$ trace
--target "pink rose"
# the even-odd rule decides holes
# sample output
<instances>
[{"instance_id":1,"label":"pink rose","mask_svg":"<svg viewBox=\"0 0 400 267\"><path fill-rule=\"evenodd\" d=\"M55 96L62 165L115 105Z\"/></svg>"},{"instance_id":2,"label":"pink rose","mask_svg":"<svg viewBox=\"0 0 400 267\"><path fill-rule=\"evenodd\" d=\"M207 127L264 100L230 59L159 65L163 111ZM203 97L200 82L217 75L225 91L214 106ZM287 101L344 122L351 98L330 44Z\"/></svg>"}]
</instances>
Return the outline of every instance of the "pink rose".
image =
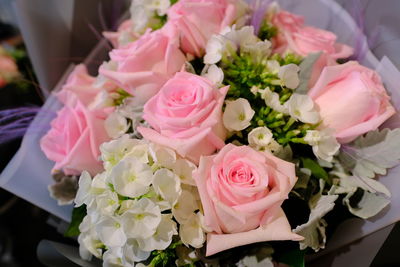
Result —
<instances>
[{"instance_id":1,"label":"pink rose","mask_svg":"<svg viewBox=\"0 0 400 267\"><path fill-rule=\"evenodd\" d=\"M276 14L272 21L273 24L277 27L279 31L278 35L275 39L275 49L277 53L284 53L287 51L291 51L302 56L306 56L311 53L322 52L330 56L331 58L336 59L349 57L353 51L351 47L336 42L337 38L335 34L331 32L313 27L305 26L303 18L290 13L286 11L281 11Z\"/></svg>"},{"instance_id":2,"label":"pink rose","mask_svg":"<svg viewBox=\"0 0 400 267\"><path fill-rule=\"evenodd\" d=\"M326 67L313 88L309 91L309 95L319 107L320 114L323 120L321 127L331 128L335 130L337 139L341 143L346 143L350 142L360 135L376 129L385 121L395 113L395 110L389 101L389 98L378 74L374 71L360 65L356 62L348 62L348 63L336 66Z\"/></svg>"},{"instance_id":3,"label":"pink rose","mask_svg":"<svg viewBox=\"0 0 400 267\"><path fill-rule=\"evenodd\" d=\"M102 75L114 81L125 90L137 98L139 102L144 103L150 98L155 95L168 79L181 69L186 60L184 55L179 49L177 42L167 36L160 31L148 32L137 40L125 46L111 51L110 56L111 60L117 63L116 69L110 69L102 66L99 71Z\"/></svg>"},{"instance_id":4,"label":"pink rose","mask_svg":"<svg viewBox=\"0 0 400 267\"><path fill-rule=\"evenodd\" d=\"M205 226L212 232L207 235L207 256L235 247L258 242L277 240L303 240L301 236L293 233L281 206L296 182L295 168L294 164L282 160L268 153L258 152L247 146L236 146L228 143L216 156L201 157L199 168L193 174L198 188L205 216Z\"/></svg>"},{"instance_id":5,"label":"pink rose","mask_svg":"<svg viewBox=\"0 0 400 267\"><path fill-rule=\"evenodd\" d=\"M179 72L161 88L160 92L148 101L144 107L144 113L143 117L150 125L153 129L138 127L138 131L149 141L169 147L177 151L177 153L194 161L198 162L201 155L211 155L215 150L224 146L225 130L222 125L222 107L228 87L225 87L218 90L210 81L202 77L192 74L184 72Z\"/></svg>"},{"instance_id":6,"label":"pink rose","mask_svg":"<svg viewBox=\"0 0 400 267\"><path fill-rule=\"evenodd\" d=\"M189 53L200 58L204 53L205 46L212 35L218 33L227 26L231 25L235 18L236 14L236 6L228 0L181 0L171 7L168 12L168 22L165 27L169 27L172 25L177 28L181 39L181 47L184 52Z\"/></svg>"},{"instance_id":7,"label":"pink rose","mask_svg":"<svg viewBox=\"0 0 400 267\"><path fill-rule=\"evenodd\" d=\"M51 128L47 134L40 141L41 148L49 160L57 162L52 170L63 170L66 175L77 175L85 170L89 172L93 175L97 174L103 170L102 164L99 160L100 153L99 148L101 144L109 139L104 127L104 120L98 116L95 111L90 111L77 99L74 105L66 105L57 113L57 117L51 122Z\"/></svg>"}]
</instances>

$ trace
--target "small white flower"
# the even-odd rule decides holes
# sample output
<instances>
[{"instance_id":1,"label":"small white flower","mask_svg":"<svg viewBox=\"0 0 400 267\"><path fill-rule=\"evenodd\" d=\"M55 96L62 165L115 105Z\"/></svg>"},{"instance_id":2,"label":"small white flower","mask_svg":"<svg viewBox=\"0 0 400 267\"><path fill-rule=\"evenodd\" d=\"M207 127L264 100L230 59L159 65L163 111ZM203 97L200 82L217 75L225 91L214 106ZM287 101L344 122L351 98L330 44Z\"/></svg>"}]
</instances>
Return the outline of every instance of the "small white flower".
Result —
<instances>
[{"instance_id":1,"label":"small white flower","mask_svg":"<svg viewBox=\"0 0 400 267\"><path fill-rule=\"evenodd\" d=\"M250 43L244 44L241 48L241 52L247 53L251 55L252 59L256 61L256 62L260 62L265 59L265 58L271 54L271 43L267 40L263 41L259 41L255 43Z\"/></svg>"},{"instance_id":2,"label":"small white flower","mask_svg":"<svg viewBox=\"0 0 400 267\"><path fill-rule=\"evenodd\" d=\"M300 70L299 66L298 66L294 64L289 64L281 67L280 68L278 73L278 77L280 78L282 82L287 88L294 89L298 87L300 82L298 73Z\"/></svg>"},{"instance_id":3,"label":"small white flower","mask_svg":"<svg viewBox=\"0 0 400 267\"><path fill-rule=\"evenodd\" d=\"M104 122L104 126L108 136L114 139L121 137L123 135L129 130L130 126L126 118L117 112L112 112L107 118Z\"/></svg>"},{"instance_id":4,"label":"small white flower","mask_svg":"<svg viewBox=\"0 0 400 267\"><path fill-rule=\"evenodd\" d=\"M245 26L236 31L236 29L235 24L229 31L229 28L225 30L226 32L224 35L227 39L234 43L237 47L247 47L256 43L260 42L259 38L254 34L254 30L253 26Z\"/></svg>"},{"instance_id":5,"label":"small white flower","mask_svg":"<svg viewBox=\"0 0 400 267\"><path fill-rule=\"evenodd\" d=\"M195 248L201 248L203 245L205 241L205 234L202 227L201 222L200 213L194 214L196 213L192 213L190 217L188 219L184 224L180 224L179 233L181 239L183 243L187 246L191 246Z\"/></svg>"},{"instance_id":6,"label":"small white flower","mask_svg":"<svg viewBox=\"0 0 400 267\"><path fill-rule=\"evenodd\" d=\"M95 230L96 229L89 230L91 231L81 233L78 238L79 248L79 253L82 259L87 260L91 260L93 254L96 258L101 258L102 252L103 243L100 241Z\"/></svg>"},{"instance_id":7,"label":"small white flower","mask_svg":"<svg viewBox=\"0 0 400 267\"><path fill-rule=\"evenodd\" d=\"M265 100L266 105L273 109L273 110L286 114L288 113L288 110L286 106L281 104L280 99L279 101L279 96L277 93L273 92L268 88L259 91L261 94L261 98Z\"/></svg>"},{"instance_id":8,"label":"small white flower","mask_svg":"<svg viewBox=\"0 0 400 267\"><path fill-rule=\"evenodd\" d=\"M100 147L101 154L101 158L104 163L105 170L109 170L118 163L128 154L132 151L133 147L138 144L138 140L130 139L127 134L119 138L102 144Z\"/></svg>"},{"instance_id":9,"label":"small white flower","mask_svg":"<svg viewBox=\"0 0 400 267\"><path fill-rule=\"evenodd\" d=\"M127 242L123 248L123 257L122 261L125 267L126 266L139 266L134 264L137 262L143 261L147 260L151 253L152 252L146 251L144 251L139 248L139 245L136 239L128 239L128 241Z\"/></svg>"},{"instance_id":10,"label":"small white flower","mask_svg":"<svg viewBox=\"0 0 400 267\"><path fill-rule=\"evenodd\" d=\"M189 161L185 159L178 159L175 163L172 168L173 172L180 178L181 183L195 186L196 184L193 178L192 173L197 169L196 165Z\"/></svg>"},{"instance_id":11,"label":"small white flower","mask_svg":"<svg viewBox=\"0 0 400 267\"><path fill-rule=\"evenodd\" d=\"M107 215L112 216L116 210L119 206L119 203L118 194L109 190L105 190L101 195L96 196L95 201L96 199L96 204L95 208L103 215Z\"/></svg>"},{"instance_id":12,"label":"small white flower","mask_svg":"<svg viewBox=\"0 0 400 267\"><path fill-rule=\"evenodd\" d=\"M281 67L280 66L279 62L276 60L268 60L267 63L267 67L270 72L275 74L279 74L278 73Z\"/></svg>"},{"instance_id":13,"label":"small white flower","mask_svg":"<svg viewBox=\"0 0 400 267\"><path fill-rule=\"evenodd\" d=\"M175 152L171 149L164 147L153 145L152 144L150 151L150 152L157 167L163 167L167 168L172 169L176 161L177 157Z\"/></svg>"},{"instance_id":14,"label":"small white flower","mask_svg":"<svg viewBox=\"0 0 400 267\"><path fill-rule=\"evenodd\" d=\"M75 207L79 207L84 204L88 204L92 199L90 192L92 181L92 179L90 175L87 171L84 171L80 176L78 185L79 185L77 193L74 201L75 203Z\"/></svg>"},{"instance_id":15,"label":"small white flower","mask_svg":"<svg viewBox=\"0 0 400 267\"><path fill-rule=\"evenodd\" d=\"M107 180L107 173L106 171L96 175L92 180L91 188L90 192L95 195L99 195L103 193L108 187L106 180Z\"/></svg>"},{"instance_id":16,"label":"small white flower","mask_svg":"<svg viewBox=\"0 0 400 267\"><path fill-rule=\"evenodd\" d=\"M89 109L93 110L107 108L105 107L110 107L114 106L114 101L112 97L110 97L110 94L105 90L101 90L96 96L94 100L89 104Z\"/></svg>"},{"instance_id":17,"label":"small white flower","mask_svg":"<svg viewBox=\"0 0 400 267\"><path fill-rule=\"evenodd\" d=\"M121 161L111 170L110 174L115 190L121 195L133 198L142 196L148 192L150 184L152 183L153 177L153 173L150 166L140 161L134 157L130 156L125 158Z\"/></svg>"},{"instance_id":18,"label":"small white flower","mask_svg":"<svg viewBox=\"0 0 400 267\"><path fill-rule=\"evenodd\" d=\"M177 235L177 227L176 223L172 219L172 215L168 214L163 214L161 221L159 225L153 236L145 239L137 239L140 248L145 251L162 250L166 249L171 243L173 235Z\"/></svg>"},{"instance_id":19,"label":"small white flower","mask_svg":"<svg viewBox=\"0 0 400 267\"><path fill-rule=\"evenodd\" d=\"M220 68L214 64L212 65L206 65L202 71L202 72L201 76L208 79L209 80L214 84L218 86L222 85L222 83L224 79L224 74L221 68Z\"/></svg>"},{"instance_id":20,"label":"small white flower","mask_svg":"<svg viewBox=\"0 0 400 267\"><path fill-rule=\"evenodd\" d=\"M259 127L254 129L249 133L248 138L249 145L253 147L264 147L268 145L272 141L273 135L271 131L266 127Z\"/></svg>"},{"instance_id":21,"label":"small white flower","mask_svg":"<svg viewBox=\"0 0 400 267\"><path fill-rule=\"evenodd\" d=\"M160 223L161 219L161 212L159 207L152 201L146 198L142 198L135 203L132 207L121 216L122 220L122 224L126 234L130 238L143 238L145 239L151 236L155 233L157 228Z\"/></svg>"},{"instance_id":22,"label":"small white flower","mask_svg":"<svg viewBox=\"0 0 400 267\"><path fill-rule=\"evenodd\" d=\"M179 177L174 173L167 169L163 168L164 169L157 170L154 175L153 183L153 187L156 193L166 200L171 204L169 205L174 205L177 201L182 191L181 189L181 185Z\"/></svg>"},{"instance_id":23,"label":"small white flower","mask_svg":"<svg viewBox=\"0 0 400 267\"><path fill-rule=\"evenodd\" d=\"M122 256L123 256L121 247L113 247L111 248L110 248L104 253L102 258L103 260L103 267L125 267L122 262Z\"/></svg>"},{"instance_id":24,"label":"small white flower","mask_svg":"<svg viewBox=\"0 0 400 267\"><path fill-rule=\"evenodd\" d=\"M335 132L330 129L325 129L321 131L313 130L309 130L304 138L305 141L312 146L314 154L320 159L328 162L332 162L334 155L339 151L340 145L333 134Z\"/></svg>"},{"instance_id":25,"label":"small white flower","mask_svg":"<svg viewBox=\"0 0 400 267\"><path fill-rule=\"evenodd\" d=\"M210 64L210 65L218 63L222 58L223 53L224 49L225 43L222 36L217 35L213 35L209 40L207 43L206 48L206 53L204 57L204 63L206 64Z\"/></svg>"},{"instance_id":26,"label":"small white flower","mask_svg":"<svg viewBox=\"0 0 400 267\"><path fill-rule=\"evenodd\" d=\"M177 220L179 224L183 224L187 222L190 217L195 211L199 209L199 207L197 203L197 201L194 196L190 191L184 190L183 190L179 198L177 203L174 206L172 210L173 215L176 220Z\"/></svg>"},{"instance_id":27,"label":"small white flower","mask_svg":"<svg viewBox=\"0 0 400 267\"><path fill-rule=\"evenodd\" d=\"M316 111L314 103L312 99L308 96L307 95L293 94L289 100L285 103L288 105L289 112L292 117L305 123L309 123L314 124L318 123L320 120L320 116L318 112L319 111Z\"/></svg>"},{"instance_id":28,"label":"small white flower","mask_svg":"<svg viewBox=\"0 0 400 267\"><path fill-rule=\"evenodd\" d=\"M250 126L250 122L253 117L255 113L253 109L251 108L250 103L245 98L239 98L233 101L227 101L226 107L223 116L223 122L225 127L230 131L240 131Z\"/></svg>"},{"instance_id":29,"label":"small white flower","mask_svg":"<svg viewBox=\"0 0 400 267\"><path fill-rule=\"evenodd\" d=\"M124 245L127 239L121 222L119 218L110 216L104 216L96 225L96 231L98 232L100 240L107 246L110 247L120 247Z\"/></svg>"}]
</instances>

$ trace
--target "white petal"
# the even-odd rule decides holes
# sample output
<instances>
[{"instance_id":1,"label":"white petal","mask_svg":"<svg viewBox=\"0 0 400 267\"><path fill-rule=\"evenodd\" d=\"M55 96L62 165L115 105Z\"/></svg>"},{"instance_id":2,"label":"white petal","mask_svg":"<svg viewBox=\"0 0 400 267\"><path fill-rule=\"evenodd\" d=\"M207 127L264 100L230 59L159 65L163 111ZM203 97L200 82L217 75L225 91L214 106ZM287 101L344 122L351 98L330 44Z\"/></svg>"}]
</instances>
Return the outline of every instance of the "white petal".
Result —
<instances>
[{"instance_id":1,"label":"white petal","mask_svg":"<svg viewBox=\"0 0 400 267\"><path fill-rule=\"evenodd\" d=\"M79 179L79 186L75 199L75 207L78 207L84 204L88 204L88 203L91 198L90 191L92 182L92 178L88 172L84 171L81 175Z\"/></svg>"},{"instance_id":2,"label":"white petal","mask_svg":"<svg viewBox=\"0 0 400 267\"><path fill-rule=\"evenodd\" d=\"M271 131L266 127L258 127L254 129L249 133L248 138L249 145L253 147L262 147L266 146L272 141L273 135Z\"/></svg>"},{"instance_id":3,"label":"white petal","mask_svg":"<svg viewBox=\"0 0 400 267\"><path fill-rule=\"evenodd\" d=\"M122 264L122 249L119 247L115 247L108 249L103 255L103 267L127 267Z\"/></svg>"},{"instance_id":4,"label":"white petal","mask_svg":"<svg viewBox=\"0 0 400 267\"><path fill-rule=\"evenodd\" d=\"M192 175L193 173L196 169L196 165L189 161L185 159L178 159L172 168L173 172L180 178L181 183L195 186L196 184L194 180Z\"/></svg>"},{"instance_id":5,"label":"white petal","mask_svg":"<svg viewBox=\"0 0 400 267\"><path fill-rule=\"evenodd\" d=\"M316 111L314 103L312 99L308 96L307 95L293 94L287 103L290 115L294 118L303 122L306 123L317 124L320 120L320 116L318 112L319 111Z\"/></svg>"},{"instance_id":6,"label":"white petal","mask_svg":"<svg viewBox=\"0 0 400 267\"><path fill-rule=\"evenodd\" d=\"M199 209L199 207L195 198L193 194L187 190L183 190L179 198L177 203L174 206L172 212L175 219L181 224L185 223L195 211Z\"/></svg>"},{"instance_id":7,"label":"white petal","mask_svg":"<svg viewBox=\"0 0 400 267\"><path fill-rule=\"evenodd\" d=\"M294 64L290 64L280 67L278 74L278 76L286 87L292 89L294 89L298 87L300 82L298 72L300 71L300 67Z\"/></svg>"},{"instance_id":8,"label":"white petal","mask_svg":"<svg viewBox=\"0 0 400 267\"><path fill-rule=\"evenodd\" d=\"M197 248L201 248L203 245L205 241L205 234L202 228L201 223L199 216L201 216L200 213L196 214L192 213L192 214L187 221L183 224L181 224L179 230L179 234L183 243L188 246L190 245L193 247Z\"/></svg>"},{"instance_id":9,"label":"white petal","mask_svg":"<svg viewBox=\"0 0 400 267\"><path fill-rule=\"evenodd\" d=\"M130 126L126 118L117 112L112 112L107 118L104 123L104 126L109 137L114 138L118 138L123 135L127 132Z\"/></svg>"},{"instance_id":10,"label":"white petal","mask_svg":"<svg viewBox=\"0 0 400 267\"><path fill-rule=\"evenodd\" d=\"M151 253L148 251L144 251L139 248L139 246L138 242L134 239L128 239L128 240L124 247L123 248L123 261L124 265L128 265L135 266L135 262L138 262L147 260Z\"/></svg>"},{"instance_id":11,"label":"white petal","mask_svg":"<svg viewBox=\"0 0 400 267\"><path fill-rule=\"evenodd\" d=\"M150 200L146 198L142 198L135 203L132 208L125 212L122 216L122 222L124 230L128 237L133 238L148 238L154 234L161 220L161 212L159 207L155 203Z\"/></svg>"},{"instance_id":12,"label":"white petal","mask_svg":"<svg viewBox=\"0 0 400 267\"><path fill-rule=\"evenodd\" d=\"M96 226L96 230L99 234L100 239L106 246L111 247L120 247L124 245L127 239L123 227L122 229L121 221L115 217L107 216L105 216L98 222Z\"/></svg>"},{"instance_id":13,"label":"white petal","mask_svg":"<svg viewBox=\"0 0 400 267\"><path fill-rule=\"evenodd\" d=\"M99 195L95 198L96 203L95 208L103 215L107 215L112 216L116 210L119 206L118 200L119 202L118 196L116 193L109 190L106 190L106 191Z\"/></svg>"},{"instance_id":14,"label":"white petal","mask_svg":"<svg viewBox=\"0 0 400 267\"><path fill-rule=\"evenodd\" d=\"M228 130L233 131L240 131L250 126L250 122L253 117L255 113L253 109L251 108L250 103L245 98L240 98L233 101L228 101L223 115L223 121L224 125Z\"/></svg>"},{"instance_id":15,"label":"white petal","mask_svg":"<svg viewBox=\"0 0 400 267\"><path fill-rule=\"evenodd\" d=\"M181 185L179 177L175 174L167 169L163 168L164 169L157 170L155 174L154 175L153 183L153 187L156 193L166 200L172 205L174 205L179 197L181 193Z\"/></svg>"},{"instance_id":16,"label":"white petal","mask_svg":"<svg viewBox=\"0 0 400 267\"><path fill-rule=\"evenodd\" d=\"M212 65L206 65L203 70L202 72L202 76L206 78L216 85L219 86L221 85L224 79L224 74L221 68L220 68L214 64Z\"/></svg>"}]
</instances>

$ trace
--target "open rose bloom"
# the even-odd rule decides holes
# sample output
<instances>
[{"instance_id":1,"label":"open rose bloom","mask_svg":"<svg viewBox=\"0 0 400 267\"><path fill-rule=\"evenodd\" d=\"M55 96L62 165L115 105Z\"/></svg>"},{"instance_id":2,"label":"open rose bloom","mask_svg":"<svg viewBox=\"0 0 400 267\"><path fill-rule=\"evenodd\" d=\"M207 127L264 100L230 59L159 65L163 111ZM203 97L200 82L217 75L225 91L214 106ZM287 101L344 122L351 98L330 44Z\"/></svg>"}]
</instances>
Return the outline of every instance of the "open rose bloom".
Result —
<instances>
[{"instance_id":1,"label":"open rose bloom","mask_svg":"<svg viewBox=\"0 0 400 267\"><path fill-rule=\"evenodd\" d=\"M318 28L318 22L326 18L310 7L310 19L263 1L219 0L132 0L130 15L115 32L103 33L115 48L108 51L109 59L100 66L96 76L91 76L83 64L76 66L59 92L54 94L62 105L48 132L39 141L44 154L54 163L51 172L80 179L75 201L76 207L86 214L83 220L74 223L79 226L79 253L85 261L97 256L107 266L195 266L210 263L217 266L271 266L292 261L280 255L312 254L325 248L331 239L332 218L345 210L352 216L364 219L367 227L386 217L381 211L386 208L391 215L390 198L398 199L396 192L390 192L389 180L399 186L398 177L379 177L400 164L400 130L395 117L400 101L396 90L398 72L384 64L375 70L350 60L355 52L340 30L334 27ZM332 1L314 1L320 5L333 5L331 13L337 15L338 6ZM298 12L306 10L302 3L291 7ZM348 233L355 239L363 230ZM346 31L352 27L346 25L337 27Z\"/></svg>"}]
</instances>

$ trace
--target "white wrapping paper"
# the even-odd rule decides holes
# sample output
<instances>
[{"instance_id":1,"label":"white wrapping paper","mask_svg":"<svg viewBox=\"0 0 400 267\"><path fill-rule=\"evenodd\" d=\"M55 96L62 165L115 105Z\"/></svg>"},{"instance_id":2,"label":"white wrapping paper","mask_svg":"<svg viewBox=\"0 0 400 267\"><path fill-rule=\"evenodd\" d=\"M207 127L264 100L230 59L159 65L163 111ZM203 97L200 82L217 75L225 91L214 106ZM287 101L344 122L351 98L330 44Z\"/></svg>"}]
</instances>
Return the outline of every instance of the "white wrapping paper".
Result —
<instances>
[{"instance_id":1,"label":"white wrapping paper","mask_svg":"<svg viewBox=\"0 0 400 267\"><path fill-rule=\"evenodd\" d=\"M53 182L50 176L50 171L54 163L49 162L40 150L38 143L41 135L37 133L28 131L20 150L0 177L0 185L6 189L59 217L69 222L71 206L63 207L57 206L56 201L50 198L46 187ZM351 45L355 44L354 33L357 27L350 15L339 5L335 2L330 0L283 0L279 2L282 7L300 15L304 15L308 24L335 32L339 36L339 41ZM377 216L370 220L365 221L356 219L345 222L329 242L326 251L331 251L400 220L400 190L392 190L392 204ZM372 53L368 52L361 63L368 67L375 68L381 74L389 92L393 95L394 104L400 104L400 94L397 87L400 83L400 74L388 58L384 58L380 63ZM379 180L389 188L400 188L400 166L389 171L388 175ZM35 120L31 128L35 128L39 123L49 123L53 117L49 114L45 116L40 116L40 120ZM44 107L56 110L59 106L51 96ZM400 117L395 116L387 123L400 126ZM93 52L90 58L95 58L98 52Z\"/></svg>"}]
</instances>

